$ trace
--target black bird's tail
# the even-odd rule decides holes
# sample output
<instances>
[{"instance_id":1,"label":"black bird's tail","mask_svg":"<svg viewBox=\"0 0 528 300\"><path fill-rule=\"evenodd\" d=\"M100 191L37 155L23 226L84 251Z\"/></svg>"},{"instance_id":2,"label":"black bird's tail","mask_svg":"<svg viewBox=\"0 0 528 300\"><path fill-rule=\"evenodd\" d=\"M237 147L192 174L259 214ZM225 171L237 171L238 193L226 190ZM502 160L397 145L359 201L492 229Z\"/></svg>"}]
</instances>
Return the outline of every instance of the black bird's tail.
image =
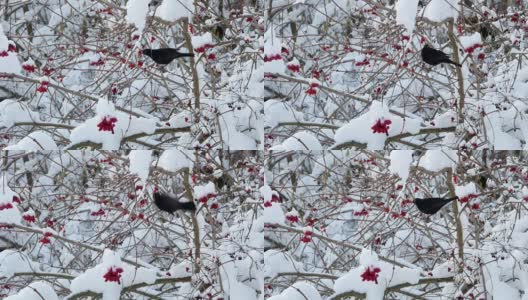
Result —
<instances>
[{"instance_id":1,"label":"black bird's tail","mask_svg":"<svg viewBox=\"0 0 528 300\"><path fill-rule=\"evenodd\" d=\"M179 53L179 57L194 57L194 54L190 53Z\"/></svg>"},{"instance_id":2,"label":"black bird's tail","mask_svg":"<svg viewBox=\"0 0 528 300\"><path fill-rule=\"evenodd\" d=\"M196 206L195 205L192 201L187 201L189 202L179 202L179 209L183 210L194 211L196 210Z\"/></svg>"},{"instance_id":3,"label":"black bird's tail","mask_svg":"<svg viewBox=\"0 0 528 300\"><path fill-rule=\"evenodd\" d=\"M462 66L462 65L453 61L449 59L445 62L452 64L461 68Z\"/></svg>"}]
</instances>

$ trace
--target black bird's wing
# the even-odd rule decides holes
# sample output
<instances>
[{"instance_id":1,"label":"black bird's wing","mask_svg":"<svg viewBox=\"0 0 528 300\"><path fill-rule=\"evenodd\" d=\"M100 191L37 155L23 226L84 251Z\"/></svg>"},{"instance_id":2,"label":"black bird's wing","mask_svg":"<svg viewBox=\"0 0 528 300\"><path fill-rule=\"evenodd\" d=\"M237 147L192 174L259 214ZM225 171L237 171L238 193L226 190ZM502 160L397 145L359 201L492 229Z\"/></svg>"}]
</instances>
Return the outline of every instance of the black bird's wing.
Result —
<instances>
[{"instance_id":1,"label":"black bird's wing","mask_svg":"<svg viewBox=\"0 0 528 300\"><path fill-rule=\"evenodd\" d=\"M162 51L161 53L160 50L160 49L143 49L142 52L145 55L149 57L155 62L159 64L168 64L163 61Z\"/></svg>"},{"instance_id":2,"label":"black bird's wing","mask_svg":"<svg viewBox=\"0 0 528 300\"><path fill-rule=\"evenodd\" d=\"M452 198L416 198L414 202L418 209L423 213L432 215L439 211L442 207L454 200L458 198L459 197L454 197Z\"/></svg>"},{"instance_id":3,"label":"black bird's wing","mask_svg":"<svg viewBox=\"0 0 528 300\"><path fill-rule=\"evenodd\" d=\"M449 59L449 56L445 53L439 50L435 49L430 49L435 52L434 53L435 57L439 58L437 59L440 60Z\"/></svg>"},{"instance_id":4,"label":"black bird's wing","mask_svg":"<svg viewBox=\"0 0 528 300\"><path fill-rule=\"evenodd\" d=\"M154 203L160 210L172 213L178 210L183 210L192 211L196 210L194 202L180 202L175 198L168 195L155 192L154 195Z\"/></svg>"}]
</instances>

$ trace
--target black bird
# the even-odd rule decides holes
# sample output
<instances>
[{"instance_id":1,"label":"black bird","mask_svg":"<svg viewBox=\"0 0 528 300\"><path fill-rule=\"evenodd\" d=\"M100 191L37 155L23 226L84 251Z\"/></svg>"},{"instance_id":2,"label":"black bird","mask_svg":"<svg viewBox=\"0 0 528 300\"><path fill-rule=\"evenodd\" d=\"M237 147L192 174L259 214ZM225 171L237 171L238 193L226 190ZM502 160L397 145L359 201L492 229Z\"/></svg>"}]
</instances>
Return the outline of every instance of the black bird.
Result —
<instances>
[{"instance_id":1,"label":"black bird","mask_svg":"<svg viewBox=\"0 0 528 300\"><path fill-rule=\"evenodd\" d=\"M428 64L435 66L441 63L448 63L453 64L459 67L462 67L462 65L454 62L443 52L430 47L427 43L421 51L422 60Z\"/></svg>"},{"instance_id":2,"label":"black bird","mask_svg":"<svg viewBox=\"0 0 528 300\"><path fill-rule=\"evenodd\" d=\"M160 210L168 212L172 214L173 213L178 210L194 211L197 209L193 201L188 202L179 202L179 200L166 194L161 194L155 191L154 196L154 203Z\"/></svg>"},{"instance_id":3,"label":"black bird","mask_svg":"<svg viewBox=\"0 0 528 300\"><path fill-rule=\"evenodd\" d=\"M439 211L442 207L454 200L459 198L458 197L454 197L452 198L416 198L414 202L418 209L423 213L432 215Z\"/></svg>"},{"instance_id":4,"label":"black bird","mask_svg":"<svg viewBox=\"0 0 528 300\"><path fill-rule=\"evenodd\" d=\"M148 56L153 59L156 63L165 65L169 64L173 60L177 58L184 57L193 57L194 55L195 54L187 53L182 53L172 48L163 48L159 49L146 49L142 50L143 54Z\"/></svg>"}]
</instances>

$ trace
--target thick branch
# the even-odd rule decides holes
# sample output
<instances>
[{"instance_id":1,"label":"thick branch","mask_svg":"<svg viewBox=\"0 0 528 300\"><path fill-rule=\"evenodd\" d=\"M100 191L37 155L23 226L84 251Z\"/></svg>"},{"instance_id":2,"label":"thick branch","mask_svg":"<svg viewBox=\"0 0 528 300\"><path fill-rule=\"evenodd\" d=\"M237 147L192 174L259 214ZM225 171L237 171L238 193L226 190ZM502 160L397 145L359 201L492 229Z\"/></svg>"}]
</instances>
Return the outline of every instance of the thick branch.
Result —
<instances>
[{"instance_id":1,"label":"thick branch","mask_svg":"<svg viewBox=\"0 0 528 300\"><path fill-rule=\"evenodd\" d=\"M458 121L461 125L464 121L464 109L465 101L464 84L462 72L460 67L456 67L456 71L458 79L458 94L459 100L458 98L459 109L458 114L459 112L459 119ZM453 58L455 63L460 63L460 59L459 56L457 43L456 38L454 32L454 24L453 20L449 20L448 25L448 34L452 49L453 49Z\"/></svg>"},{"instance_id":2,"label":"thick branch","mask_svg":"<svg viewBox=\"0 0 528 300\"><path fill-rule=\"evenodd\" d=\"M452 201L452 207L455 221L456 221L457 238L458 248L458 252L459 262L464 262L464 249L463 230L461 222L460 217L458 206L458 201L454 200L456 201ZM447 171L447 183L449 190L449 197L456 197L455 189L453 181L453 175L452 170L450 167ZM458 271L463 273L463 268L461 264Z\"/></svg>"},{"instance_id":3,"label":"thick branch","mask_svg":"<svg viewBox=\"0 0 528 300\"><path fill-rule=\"evenodd\" d=\"M194 104L195 116L199 121L200 111L200 95L199 78L198 73L196 67L195 56L190 57L191 64L190 65L192 74L193 84ZM185 43L189 53L194 53L192 42L188 27L189 27L188 20L187 18L182 18L182 31L185 39Z\"/></svg>"}]
</instances>

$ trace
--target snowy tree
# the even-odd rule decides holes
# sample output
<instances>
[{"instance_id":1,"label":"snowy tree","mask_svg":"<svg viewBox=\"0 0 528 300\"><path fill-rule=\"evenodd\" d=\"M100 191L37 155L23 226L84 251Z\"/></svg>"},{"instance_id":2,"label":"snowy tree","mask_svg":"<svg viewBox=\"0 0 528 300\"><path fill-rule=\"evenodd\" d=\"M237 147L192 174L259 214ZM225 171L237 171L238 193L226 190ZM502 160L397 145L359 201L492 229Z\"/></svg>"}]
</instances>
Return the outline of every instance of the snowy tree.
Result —
<instances>
[{"instance_id":1,"label":"snowy tree","mask_svg":"<svg viewBox=\"0 0 528 300\"><path fill-rule=\"evenodd\" d=\"M188 1L158 1L138 0L122 1L52 0L26 3L6 0L0 7L3 22L0 27L0 121L1 147L10 150L100 149L109 150L125 149L216 148L236 150L263 148L262 104L263 80L260 38L263 32L262 2ZM145 49L167 48L175 48L184 53L194 53L194 57L177 59L169 65L158 65L141 51Z\"/></svg>"},{"instance_id":2,"label":"snowy tree","mask_svg":"<svg viewBox=\"0 0 528 300\"><path fill-rule=\"evenodd\" d=\"M475 151L431 150L423 152L399 150L390 152L342 151L273 153L268 157L269 161L267 194L264 198L265 244L265 293L273 299L284 299L291 294L296 300L294 291L284 288L304 283L299 288L324 299L455 299L525 299L526 247L527 198L528 169L526 153ZM413 203L414 199L453 196L458 198L432 216L420 212Z\"/></svg>"},{"instance_id":3,"label":"snowy tree","mask_svg":"<svg viewBox=\"0 0 528 300\"><path fill-rule=\"evenodd\" d=\"M525 38L526 21L525 14L528 1L391 0L367 1L307 1L272 1L266 11L268 25L265 35L265 124L267 149L285 149L288 138L302 134L298 139L306 142L301 150L342 149L422 149L453 148L509 150L526 148L527 69L525 59L522 55L527 45ZM431 67L422 61L421 50L426 43L444 52L454 61L462 64L461 68L443 64Z\"/></svg>"},{"instance_id":4,"label":"snowy tree","mask_svg":"<svg viewBox=\"0 0 528 300\"><path fill-rule=\"evenodd\" d=\"M436 299L441 300L528 299L528 163L528 69L527 64L528 0L76 0L0 1L0 298L25 300L42 299L329 300Z\"/></svg>"},{"instance_id":5,"label":"snowy tree","mask_svg":"<svg viewBox=\"0 0 528 300\"><path fill-rule=\"evenodd\" d=\"M182 150L167 150L162 153L140 150L128 152L55 151L44 153L2 152L2 174L0 182L0 294L9 299L41 299L35 294L50 295L46 299L81 299L88 297L150 299L255 299L263 293L263 222L258 192L263 178L260 157L248 152L217 153L214 157L206 152ZM153 204L152 195L154 191L173 194L182 200L193 201L198 209L194 212L179 211L172 215L161 211ZM176 156L178 164L173 163Z\"/></svg>"}]
</instances>

